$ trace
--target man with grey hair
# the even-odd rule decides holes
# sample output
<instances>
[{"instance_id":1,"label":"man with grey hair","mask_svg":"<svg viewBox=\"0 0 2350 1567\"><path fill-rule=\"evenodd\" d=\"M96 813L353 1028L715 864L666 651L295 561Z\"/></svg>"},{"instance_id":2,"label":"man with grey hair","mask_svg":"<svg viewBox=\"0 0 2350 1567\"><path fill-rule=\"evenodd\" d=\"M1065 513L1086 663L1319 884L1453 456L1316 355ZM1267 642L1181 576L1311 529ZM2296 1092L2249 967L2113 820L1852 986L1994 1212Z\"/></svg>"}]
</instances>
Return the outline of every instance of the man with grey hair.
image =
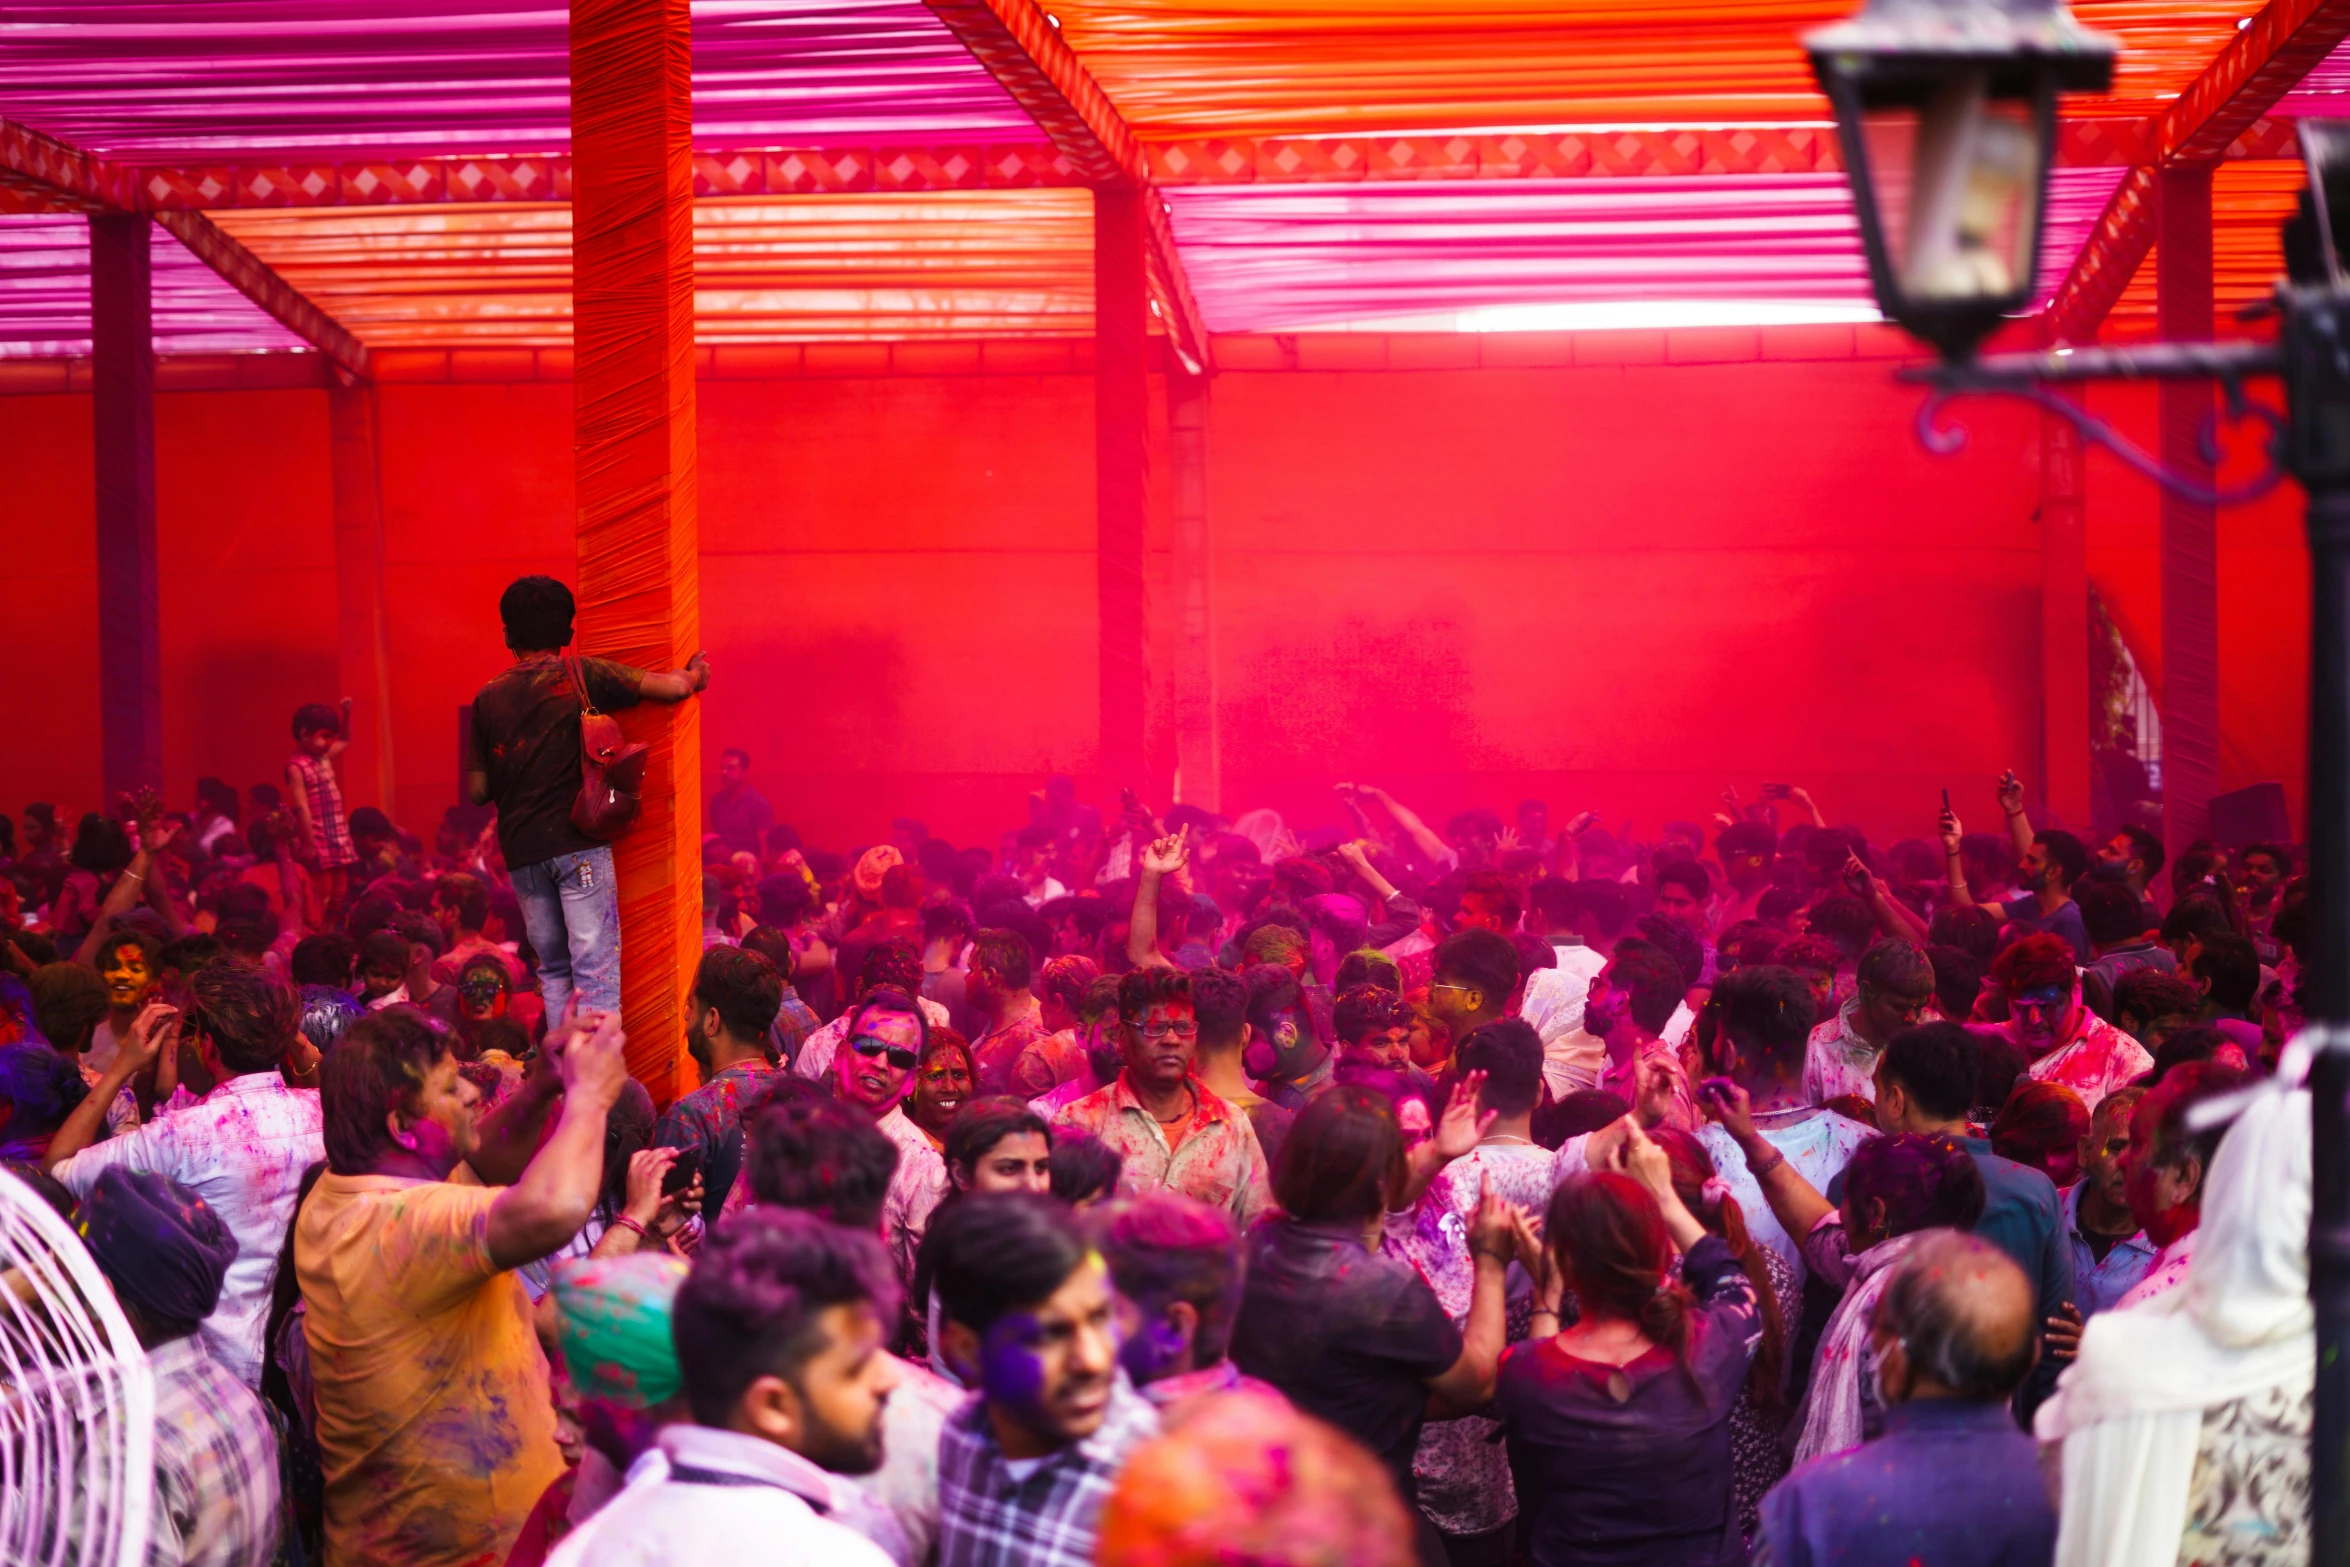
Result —
<instances>
[{"instance_id":1,"label":"man with grey hair","mask_svg":"<svg viewBox=\"0 0 2350 1567\"><path fill-rule=\"evenodd\" d=\"M1999 1248L1967 1234L1945 1230L1924 1233L1895 1267L1872 1320L1874 1357L1886 1407L1883 1435L1871 1443L1800 1466L1764 1498L1753 1560L1757 1567L1806 1567L1835 1562L1931 1562L1936 1567L1990 1567L2051 1559L2057 1522L2037 1465L2034 1440L2015 1426L2008 1400L2033 1367L2037 1348L2033 1284Z\"/></svg>"}]
</instances>

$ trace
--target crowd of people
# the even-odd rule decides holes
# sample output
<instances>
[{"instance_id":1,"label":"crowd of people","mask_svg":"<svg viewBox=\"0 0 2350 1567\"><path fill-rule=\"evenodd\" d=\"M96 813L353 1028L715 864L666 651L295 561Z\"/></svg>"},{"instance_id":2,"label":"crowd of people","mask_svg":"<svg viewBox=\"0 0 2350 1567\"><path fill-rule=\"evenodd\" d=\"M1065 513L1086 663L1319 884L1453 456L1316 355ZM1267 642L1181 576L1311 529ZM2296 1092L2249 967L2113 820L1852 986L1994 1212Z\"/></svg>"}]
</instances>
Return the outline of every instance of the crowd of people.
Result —
<instances>
[{"instance_id":1,"label":"crowd of people","mask_svg":"<svg viewBox=\"0 0 2350 1567\"><path fill-rule=\"evenodd\" d=\"M1123 799L1103 811L1051 778L998 841L959 847L902 818L883 842L824 849L775 819L746 751L727 750L705 815L704 950L682 1009L698 1084L662 1106L626 1070L614 860L577 812L583 711L693 698L711 674L568 659L573 605L559 583L523 578L500 605L515 662L475 702L468 794L425 841L341 796L346 709L303 707L282 782L0 817L0 1137L8 1176L70 1218L150 1360L158 1409L150 1563L615 1566L705 1559L946 1567L1207 1565L2305 1563L2314 1362L2306 1246L2312 1159L2298 1013L2308 888L2290 844L2166 852L2136 824L2096 847L2033 816L2010 774L1995 834L1926 807L1918 838L1875 843L1784 786L1641 840L1530 801L1433 825L1379 787L1339 783L1327 828Z\"/></svg>"}]
</instances>

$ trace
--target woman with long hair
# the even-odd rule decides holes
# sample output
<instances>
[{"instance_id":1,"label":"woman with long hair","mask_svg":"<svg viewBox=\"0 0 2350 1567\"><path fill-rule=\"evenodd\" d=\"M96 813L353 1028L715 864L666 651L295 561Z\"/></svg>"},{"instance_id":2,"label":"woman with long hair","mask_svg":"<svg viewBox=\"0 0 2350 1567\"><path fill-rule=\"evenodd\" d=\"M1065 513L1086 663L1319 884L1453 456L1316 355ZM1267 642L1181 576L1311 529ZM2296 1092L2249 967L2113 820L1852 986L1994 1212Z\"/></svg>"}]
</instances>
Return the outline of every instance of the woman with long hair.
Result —
<instances>
[{"instance_id":1,"label":"woman with long hair","mask_svg":"<svg viewBox=\"0 0 2350 1567\"><path fill-rule=\"evenodd\" d=\"M1638 1563L1645 1567L1707 1567L1744 1560L1732 1485L1731 1423L1765 1329L1757 1290L1726 1239L1707 1230L1676 1191L1670 1155L1629 1118L1593 1137L1588 1170L1563 1183L1550 1204L1538 1269L1534 1337L1509 1349L1501 1364L1498 1397L1517 1493L1528 1516L1527 1538L1537 1567ZM1569 1325L1557 1316L1570 1292L1578 1311Z\"/></svg>"},{"instance_id":2,"label":"woman with long hair","mask_svg":"<svg viewBox=\"0 0 2350 1567\"><path fill-rule=\"evenodd\" d=\"M1803 1298L1802 1282L1781 1255L1751 1237L1741 1206L1718 1175L1710 1153L1696 1136L1661 1126L1648 1134L1667 1154L1676 1195L1707 1232L1724 1242L1753 1287L1762 1329L1748 1378L1731 1416L1733 1491L1743 1536L1751 1540L1758 1526L1761 1497L1788 1471L1788 1458L1778 1438L1788 1413L1786 1336L1789 1324L1800 1322Z\"/></svg>"},{"instance_id":3,"label":"woman with long hair","mask_svg":"<svg viewBox=\"0 0 2350 1567\"><path fill-rule=\"evenodd\" d=\"M1458 1327L1417 1270L1376 1250L1387 1213L1412 1196L1413 1167L1394 1106L1371 1089L1341 1083L1311 1098L1299 1115L1271 1181L1282 1216L1263 1221L1248 1235L1245 1285L1228 1353L1240 1371L1273 1385L1300 1408L1350 1432L1383 1461L1409 1503L1418 1495L1412 1460L1424 1421L1473 1413L1489 1404L1505 1332L1505 1269L1530 1238L1523 1213L1491 1192L1482 1197L1467 1229L1474 1272L1470 1305ZM1444 1557L1435 1529L1415 1507L1433 1560Z\"/></svg>"}]
</instances>

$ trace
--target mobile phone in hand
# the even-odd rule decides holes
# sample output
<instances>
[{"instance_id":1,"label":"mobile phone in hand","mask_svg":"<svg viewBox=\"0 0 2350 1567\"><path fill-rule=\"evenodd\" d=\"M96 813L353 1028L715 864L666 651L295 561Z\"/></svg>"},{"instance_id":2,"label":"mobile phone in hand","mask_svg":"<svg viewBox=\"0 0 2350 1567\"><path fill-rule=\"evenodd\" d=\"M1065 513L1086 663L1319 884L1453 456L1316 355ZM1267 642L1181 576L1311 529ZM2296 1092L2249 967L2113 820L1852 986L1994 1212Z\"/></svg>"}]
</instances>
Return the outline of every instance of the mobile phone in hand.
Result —
<instances>
[{"instance_id":1,"label":"mobile phone in hand","mask_svg":"<svg viewBox=\"0 0 2350 1567\"><path fill-rule=\"evenodd\" d=\"M664 1196L676 1196L689 1189L700 1174L702 1161L701 1150L695 1148L681 1150L663 1180L662 1191Z\"/></svg>"},{"instance_id":2,"label":"mobile phone in hand","mask_svg":"<svg viewBox=\"0 0 2350 1567\"><path fill-rule=\"evenodd\" d=\"M1767 782L1760 785L1759 794L1766 799L1786 799L1792 795L1792 786L1785 783L1771 783Z\"/></svg>"}]
</instances>

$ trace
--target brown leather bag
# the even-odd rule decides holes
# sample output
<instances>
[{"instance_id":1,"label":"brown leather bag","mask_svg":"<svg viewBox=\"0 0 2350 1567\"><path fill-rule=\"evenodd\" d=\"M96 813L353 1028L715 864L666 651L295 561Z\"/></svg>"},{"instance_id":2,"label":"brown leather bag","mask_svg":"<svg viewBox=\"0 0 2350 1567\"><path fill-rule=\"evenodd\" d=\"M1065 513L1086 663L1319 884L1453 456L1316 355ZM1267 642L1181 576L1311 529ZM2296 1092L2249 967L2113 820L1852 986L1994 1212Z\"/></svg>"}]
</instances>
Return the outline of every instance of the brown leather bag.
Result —
<instances>
[{"instance_id":1,"label":"brown leather bag","mask_svg":"<svg viewBox=\"0 0 2350 1567\"><path fill-rule=\"evenodd\" d=\"M649 759L648 745L626 742L616 719L597 710L590 697L581 658L567 654L563 663L582 705L581 787L570 814L573 825L596 842L609 843L623 835L638 819L642 811L641 790Z\"/></svg>"}]
</instances>

